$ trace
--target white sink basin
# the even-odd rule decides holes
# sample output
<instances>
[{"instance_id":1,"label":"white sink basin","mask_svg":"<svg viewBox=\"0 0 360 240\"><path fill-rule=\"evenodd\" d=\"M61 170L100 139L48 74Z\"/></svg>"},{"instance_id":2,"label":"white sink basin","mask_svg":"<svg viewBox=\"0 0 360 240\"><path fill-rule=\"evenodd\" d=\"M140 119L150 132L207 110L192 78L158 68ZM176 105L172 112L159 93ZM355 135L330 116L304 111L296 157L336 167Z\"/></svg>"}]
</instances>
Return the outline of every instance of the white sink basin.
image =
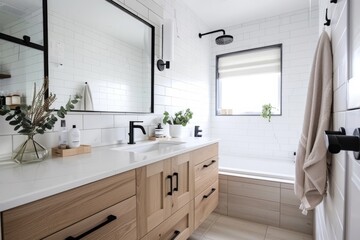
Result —
<instances>
[{"instance_id":1,"label":"white sink basin","mask_svg":"<svg viewBox=\"0 0 360 240\"><path fill-rule=\"evenodd\" d=\"M168 151L175 150L175 148L186 142L168 141L164 141L162 142L153 142L137 143L137 144L125 147L113 148L113 150L114 150L137 153L146 153L155 152L162 153Z\"/></svg>"}]
</instances>

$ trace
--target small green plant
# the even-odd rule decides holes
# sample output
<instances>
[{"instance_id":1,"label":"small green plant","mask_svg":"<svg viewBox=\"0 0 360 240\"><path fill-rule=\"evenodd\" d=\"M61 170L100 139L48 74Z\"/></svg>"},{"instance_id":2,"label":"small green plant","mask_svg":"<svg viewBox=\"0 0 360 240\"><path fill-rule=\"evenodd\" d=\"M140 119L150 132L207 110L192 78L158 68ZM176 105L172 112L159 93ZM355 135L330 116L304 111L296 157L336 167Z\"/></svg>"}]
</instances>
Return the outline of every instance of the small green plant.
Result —
<instances>
[{"instance_id":1,"label":"small green plant","mask_svg":"<svg viewBox=\"0 0 360 240\"><path fill-rule=\"evenodd\" d=\"M273 107L272 106L269 102L269 104L266 104L262 106L262 111L261 115L263 118L268 119L268 122L272 121L271 120L272 113L272 109L277 109Z\"/></svg>"},{"instance_id":2,"label":"small green plant","mask_svg":"<svg viewBox=\"0 0 360 240\"><path fill-rule=\"evenodd\" d=\"M164 112L163 123L166 124L175 125L179 125L186 126L188 122L192 119L193 113L188 107L185 112L181 111L177 112L174 117L170 116L170 114L166 111Z\"/></svg>"},{"instance_id":3,"label":"small green plant","mask_svg":"<svg viewBox=\"0 0 360 240\"><path fill-rule=\"evenodd\" d=\"M42 86L38 93L36 91L36 85L34 82L34 91L32 103L31 105L22 104L22 105L16 107L16 109L12 112L9 106L4 106L0 108L0 115L3 116L8 115L5 119L10 125L14 126L14 130L20 134L29 135L38 133L43 134L47 130L51 130L54 126L55 122L57 121L57 117L53 114L54 109L49 109L56 99L56 95L51 93L50 92L48 98L44 99L45 94L48 89L48 80L46 77ZM73 99L69 98L69 99L65 107L61 106L57 112L57 116L61 118L64 118L68 111L74 109L74 105L81 99L81 96L75 95Z\"/></svg>"}]
</instances>

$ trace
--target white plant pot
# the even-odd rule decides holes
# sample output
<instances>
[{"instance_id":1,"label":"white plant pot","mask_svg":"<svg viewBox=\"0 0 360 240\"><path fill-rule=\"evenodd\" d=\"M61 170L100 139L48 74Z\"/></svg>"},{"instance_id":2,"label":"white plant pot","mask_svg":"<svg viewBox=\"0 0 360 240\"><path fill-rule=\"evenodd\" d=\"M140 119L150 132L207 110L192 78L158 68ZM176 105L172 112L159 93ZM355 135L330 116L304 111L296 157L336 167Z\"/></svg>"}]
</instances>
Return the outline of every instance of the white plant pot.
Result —
<instances>
[{"instance_id":1,"label":"white plant pot","mask_svg":"<svg viewBox=\"0 0 360 240\"><path fill-rule=\"evenodd\" d=\"M181 125L169 125L169 133L172 138L180 138L184 135L183 134L185 127Z\"/></svg>"}]
</instances>

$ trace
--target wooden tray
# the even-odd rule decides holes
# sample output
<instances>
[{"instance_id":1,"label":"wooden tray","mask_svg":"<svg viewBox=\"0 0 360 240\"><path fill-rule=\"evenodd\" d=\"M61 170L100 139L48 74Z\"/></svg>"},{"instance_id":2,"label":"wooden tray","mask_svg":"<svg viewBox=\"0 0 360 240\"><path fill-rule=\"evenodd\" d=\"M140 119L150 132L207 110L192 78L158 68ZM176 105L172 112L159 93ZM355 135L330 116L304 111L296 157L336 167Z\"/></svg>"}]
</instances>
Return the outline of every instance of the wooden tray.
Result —
<instances>
[{"instance_id":1,"label":"wooden tray","mask_svg":"<svg viewBox=\"0 0 360 240\"><path fill-rule=\"evenodd\" d=\"M91 152L91 145L79 145L81 146L77 148L67 149L62 149L55 147L57 148L52 148L52 156L55 157L64 157L76 155L80 154L89 153Z\"/></svg>"}]
</instances>

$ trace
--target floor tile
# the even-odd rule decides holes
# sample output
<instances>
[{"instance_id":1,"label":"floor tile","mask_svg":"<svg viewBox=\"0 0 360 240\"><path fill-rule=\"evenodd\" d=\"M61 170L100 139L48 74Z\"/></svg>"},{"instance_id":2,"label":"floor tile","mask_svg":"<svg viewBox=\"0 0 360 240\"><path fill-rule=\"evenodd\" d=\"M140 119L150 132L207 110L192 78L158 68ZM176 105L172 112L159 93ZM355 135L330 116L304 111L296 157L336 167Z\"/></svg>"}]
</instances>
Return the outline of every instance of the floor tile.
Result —
<instances>
[{"instance_id":1,"label":"floor tile","mask_svg":"<svg viewBox=\"0 0 360 240\"><path fill-rule=\"evenodd\" d=\"M312 236L306 234L288 230L283 229L270 226L269 226L267 231L265 240L291 240L312 240Z\"/></svg>"},{"instance_id":2,"label":"floor tile","mask_svg":"<svg viewBox=\"0 0 360 240\"><path fill-rule=\"evenodd\" d=\"M262 224L254 223L234 218L224 216L220 216L216 221L203 236L205 240L220 240L218 239L225 240L264 240L266 233L267 226Z\"/></svg>"},{"instance_id":3,"label":"floor tile","mask_svg":"<svg viewBox=\"0 0 360 240\"><path fill-rule=\"evenodd\" d=\"M212 213L197 229L193 232L191 236L188 240L203 240L203 237L206 232L215 222L220 216L220 214L214 213Z\"/></svg>"}]
</instances>

